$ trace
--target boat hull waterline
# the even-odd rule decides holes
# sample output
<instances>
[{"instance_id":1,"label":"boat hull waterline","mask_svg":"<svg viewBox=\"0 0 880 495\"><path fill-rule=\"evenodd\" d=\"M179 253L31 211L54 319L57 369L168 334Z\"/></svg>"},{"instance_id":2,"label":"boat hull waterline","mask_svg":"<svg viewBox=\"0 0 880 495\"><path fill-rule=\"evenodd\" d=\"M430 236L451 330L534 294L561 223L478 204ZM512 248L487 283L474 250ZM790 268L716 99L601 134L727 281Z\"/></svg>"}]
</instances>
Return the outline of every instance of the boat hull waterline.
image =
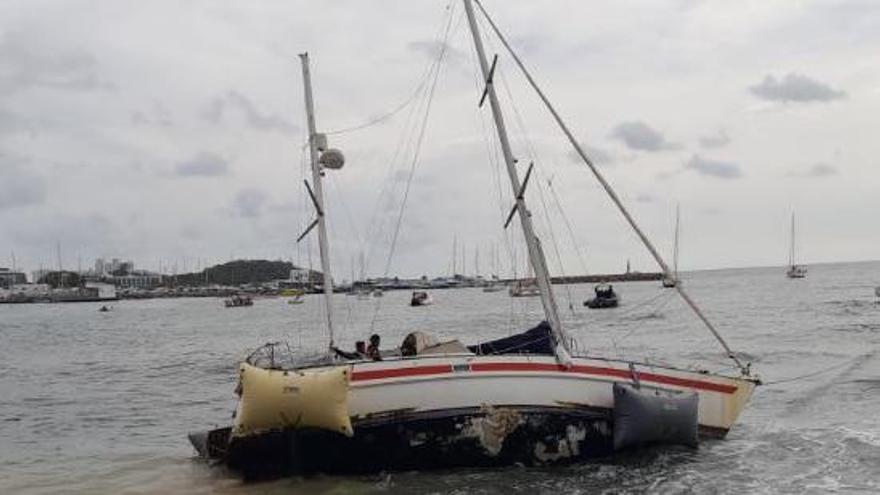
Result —
<instances>
[{"instance_id":1,"label":"boat hull waterline","mask_svg":"<svg viewBox=\"0 0 880 495\"><path fill-rule=\"evenodd\" d=\"M277 411L278 421L276 427L245 433L241 424L190 437L193 444L203 456L220 459L247 477L316 472L333 473L356 473L456 467L460 466L541 465L565 464L612 453L613 383L639 384L642 389L664 394L695 391L699 397L699 432L704 437L724 437L748 401L756 384L750 380L638 364L631 370L628 362L578 358L566 369L549 356L484 356L462 355L417 358L347 364L352 369L347 401L354 435L350 437L330 430L299 426L285 411ZM324 367L298 370L307 373L333 369ZM272 369L271 373L296 373Z\"/></svg>"}]
</instances>

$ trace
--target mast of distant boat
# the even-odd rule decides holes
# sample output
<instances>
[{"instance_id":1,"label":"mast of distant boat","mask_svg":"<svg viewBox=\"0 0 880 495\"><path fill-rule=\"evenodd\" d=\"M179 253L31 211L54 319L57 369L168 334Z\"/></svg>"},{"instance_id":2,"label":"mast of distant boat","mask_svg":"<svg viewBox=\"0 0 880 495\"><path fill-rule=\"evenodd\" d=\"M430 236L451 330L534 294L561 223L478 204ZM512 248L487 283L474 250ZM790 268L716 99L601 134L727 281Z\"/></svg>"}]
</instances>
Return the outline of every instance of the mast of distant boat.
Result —
<instances>
[{"instance_id":1,"label":"mast of distant boat","mask_svg":"<svg viewBox=\"0 0 880 495\"><path fill-rule=\"evenodd\" d=\"M792 268L795 266L795 215L793 211L791 215L790 242L789 263L789 267Z\"/></svg>"},{"instance_id":2,"label":"mast of distant boat","mask_svg":"<svg viewBox=\"0 0 880 495\"><path fill-rule=\"evenodd\" d=\"M676 216L674 236L673 268L674 279L677 283L679 280L678 266L679 252L679 245L680 223L680 204L676 204Z\"/></svg>"},{"instance_id":3,"label":"mast of distant boat","mask_svg":"<svg viewBox=\"0 0 880 495\"><path fill-rule=\"evenodd\" d=\"M305 103L309 136L310 158L314 191L309 191L315 204L317 218L312 227L317 223L318 231L320 257L323 275L323 287L327 328L329 335L329 346L333 347L335 343L332 313L332 302L333 290L330 266L329 249L325 218L325 212L323 196L322 177L323 173L319 161L319 141L320 137L316 130L308 53L299 54L301 60L305 93Z\"/></svg>"},{"instance_id":4,"label":"mast of distant boat","mask_svg":"<svg viewBox=\"0 0 880 495\"><path fill-rule=\"evenodd\" d=\"M530 262L535 274L546 318L551 328L556 344L556 358L562 364L570 364L571 360L568 340L562 327L557 306L551 285L551 281L545 258L539 241L534 232L531 215L525 204L525 191L531 172L531 164L521 184L515 165L517 161L513 156L499 102L493 84L493 78L497 56L490 67L487 60L473 9L472 0L464 0L465 9L485 84L485 88L481 102L488 97L505 162L516 202L510 215L518 213L526 243Z\"/></svg>"}]
</instances>

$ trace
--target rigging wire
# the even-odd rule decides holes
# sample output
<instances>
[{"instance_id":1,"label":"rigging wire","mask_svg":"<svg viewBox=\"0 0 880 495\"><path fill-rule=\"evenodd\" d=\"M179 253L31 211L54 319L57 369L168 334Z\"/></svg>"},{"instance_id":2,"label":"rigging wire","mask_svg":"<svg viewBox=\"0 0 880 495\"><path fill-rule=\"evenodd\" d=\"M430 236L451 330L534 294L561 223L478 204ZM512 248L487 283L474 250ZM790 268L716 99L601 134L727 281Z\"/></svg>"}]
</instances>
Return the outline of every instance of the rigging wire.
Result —
<instances>
[{"instance_id":1,"label":"rigging wire","mask_svg":"<svg viewBox=\"0 0 880 495\"><path fill-rule=\"evenodd\" d=\"M547 185L558 211L563 219L574 247L584 275L588 275L589 271L586 264L585 259L579 245L569 218L566 214L563 208L560 200L553 185L553 177L547 178Z\"/></svg>"},{"instance_id":2,"label":"rigging wire","mask_svg":"<svg viewBox=\"0 0 880 495\"><path fill-rule=\"evenodd\" d=\"M536 92L541 100L571 144L621 213L666 275L670 273L668 266L654 246L637 224L614 190L586 154L553 106L526 69L524 65L493 21L479 0L474 0L485 18L491 26L493 31L509 53L529 83ZM743 363L730 347L715 327L684 289L680 283L675 288L680 296L711 333L725 351L728 358L737 364L743 376L750 377L750 363Z\"/></svg>"},{"instance_id":3,"label":"rigging wire","mask_svg":"<svg viewBox=\"0 0 880 495\"><path fill-rule=\"evenodd\" d=\"M514 118L519 129L521 138L526 145L526 149L530 159L535 164L535 168L539 175L543 175L538 154L531 140L526 126L508 84L502 67L498 67L497 69L510 106L513 110ZM558 243L542 188L539 180L536 184L538 192L539 201L541 202L544 219L556 259L556 261L562 277L566 277L566 273L560 252ZM570 284L564 284L569 309L572 314L576 314L573 303L573 299ZM493 45L490 39L489 44Z\"/></svg>"},{"instance_id":4,"label":"rigging wire","mask_svg":"<svg viewBox=\"0 0 880 495\"><path fill-rule=\"evenodd\" d=\"M409 169L403 195L383 272L383 276L387 277L390 271L391 265L396 249L397 242L403 221L404 214L408 199L413 177L421 155L421 149L428 123L435 92L443 60L447 52L449 35L455 18L454 11L454 3L453 8L449 10L449 15L444 34L440 51L433 66L433 77L429 88L425 96L425 104L424 113L415 143L415 147ZM381 297L377 302L370 326L371 332L374 328L381 306Z\"/></svg>"},{"instance_id":5,"label":"rigging wire","mask_svg":"<svg viewBox=\"0 0 880 495\"><path fill-rule=\"evenodd\" d=\"M390 210L394 205L394 199L397 195L399 181L395 180L398 165L403 165L404 156L413 145L416 133L417 115L421 114L425 101L425 95L428 88L427 84L436 64L436 58L427 61L419 84L413 94L418 103L409 107L401 135L397 142L386 172L381 191L377 197L368 223L367 237L361 249L365 254L365 266L370 266L374 251L372 247L378 244L386 229L386 224L392 218L388 215L379 215L383 208L383 204L387 201ZM448 22L441 22L434 38L435 44L440 44L444 38L445 26ZM451 0L445 9L451 19L453 15L454 4Z\"/></svg>"},{"instance_id":6,"label":"rigging wire","mask_svg":"<svg viewBox=\"0 0 880 495\"><path fill-rule=\"evenodd\" d=\"M491 136L488 128L491 124L486 123L485 113L480 111L480 107L473 107L479 121L481 134L486 149L490 171L497 195L497 201L499 220L503 222L510 206L505 201L504 189L501 178L502 160L499 142ZM517 271L518 261L517 250L512 231L520 227L516 223L512 223L507 230L503 228L500 232L510 268L511 278L518 279ZM508 334L512 334L519 326L520 322L525 320L526 305L520 305L520 311L517 315L516 298L509 297L508 318ZM482 77L480 68L477 59L476 47L470 43L471 48L470 52L473 71L476 94L481 94L485 82Z\"/></svg>"}]
</instances>

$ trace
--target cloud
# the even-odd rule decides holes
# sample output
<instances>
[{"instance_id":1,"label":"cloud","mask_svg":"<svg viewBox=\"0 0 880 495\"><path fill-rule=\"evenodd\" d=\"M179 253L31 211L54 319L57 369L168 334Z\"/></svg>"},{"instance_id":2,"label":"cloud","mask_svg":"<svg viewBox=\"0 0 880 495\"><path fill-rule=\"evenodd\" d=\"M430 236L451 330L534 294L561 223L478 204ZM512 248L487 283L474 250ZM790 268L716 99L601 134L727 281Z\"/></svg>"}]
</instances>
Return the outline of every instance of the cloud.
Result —
<instances>
[{"instance_id":1,"label":"cloud","mask_svg":"<svg viewBox=\"0 0 880 495\"><path fill-rule=\"evenodd\" d=\"M794 171L788 174L789 177L795 177L818 178L833 176L838 174L839 170L834 166L824 163L816 163L805 171Z\"/></svg>"},{"instance_id":2,"label":"cloud","mask_svg":"<svg viewBox=\"0 0 880 495\"><path fill-rule=\"evenodd\" d=\"M725 130L719 130L714 134L707 135L699 138L699 143L701 147L709 149L722 147L730 143L731 139Z\"/></svg>"},{"instance_id":3,"label":"cloud","mask_svg":"<svg viewBox=\"0 0 880 495\"><path fill-rule=\"evenodd\" d=\"M227 175L229 168L229 164L223 157L211 152L201 151L189 160L177 163L174 170L176 175L185 177L196 176L214 177L218 176Z\"/></svg>"},{"instance_id":4,"label":"cloud","mask_svg":"<svg viewBox=\"0 0 880 495\"><path fill-rule=\"evenodd\" d=\"M202 118L212 123L217 124L223 121L224 117L228 111L237 111L243 116L246 123L253 128L258 130L277 131L287 133L297 132L298 128L279 115L261 113L250 99L236 91L229 91L224 95L214 98L209 105L202 113Z\"/></svg>"},{"instance_id":5,"label":"cloud","mask_svg":"<svg viewBox=\"0 0 880 495\"><path fill-rule=\"evenodd\" d=\"M97 73L97 62L92 54L67 47L48 46L38 33L30 34L23 31L6 31L0 39L0 58L3 62L0 72L0 93L11 93L30 87L41 87L55 89L78 91L107 90L112 89L112 85L100 79Z\"/></svg>"},{"instance_id":6,"label":"cloud","mask_svg":"<svg viewBox=\"0 0 880 495\"><path fill-rule=\"evenodd\" d=\"M615 163L616 160L614 156L605 149L594 147L581 143L581 145L587 156L595 165L609 165ZM582 159L578 153L573 149L568 152L568 156L571 161L575 163L581 163Z\"/></svg>"},{"instance_id":7,"label":"cloud","mask_svg":"<svg viewBox=\"0 0 880 495\"><path fill-rule=\"evenodd\" d=\"M232 208L234 215L244 218L259 218L262 214L263 208L269 195L263 190L254 188L249 188L240 190L233 199Z\"/></svg>"},{"instance_id":8,"label":"cloud","mask_svg":"<svg viewBox=\"0 0 880 495\"><path fill-rule=\"evenodd\" d=\"M132 124L136 126L143 125L148 125L160 127L169 127L173 126L173 122L170 112L165 105L158 102L154 102L152 108L146 111L137 110L131 113L130 117Z\"/></svg>"},{"instance_id":9,"label":"cloud","mask_svg":"<svg viewBox=\"0 0 880 495\"><path fill-rule=\"evenodd\" d=\"M34 125L23 116L18 114L0 109L0 135L5 134L12 134L22 132L28 132L32 135L35 135Z\"/></svg>"},{"instance_id":10,"label":"cloud","mask_svg":"<svg viewBox=\"0 0 880 495\"><path fill-rule=\"evenodd\" d=\"M772 75L767 75L761 83L749 87L750 92L760 98L771 101L792 102L831 101L845 97L847 93L834 89L826 84L805 76L794 73L790 73L783 78L778 80Z\"/></svg>"},{"instance_id":11,"label":"cloud","mask_svg":"<svg viewBox=\"0 0 880 495\"><path fill-rule=\"evenodd\" d=\"M54 244L59 241L69 246L81 246L111 244L114 234L118 232L110 219L101 214L73 215L66 213L52 213L33 217L30 222L15 224L11 230L12 238L18 243L30 246L45 248Z\"/></svg>"},{"instance_id":12,"label":"cloud","mask_svg":"<svg viewBox=\"0 0 880 495\"><path fill-rule=\"evenodd\" d=\"M637 202L644 203L652 203L656 201L656 197L648 193L642 193L637 195L636 200Z\"/></svg>"},{"instance_id":13,"label":"cloud","mask_svg":"<svg viewBox=\"0 0 880 495\"><path fill-rule=\"evenodd\" d=\"M44 203L47 196L47 189L46 180L41 176L34 174L20 165L27 161L1 152L0 150L0 210Z\"/></svg>"},{"instance_id":14,"label":"cloud","mask_svg":"<svg viewBox=\"0 0 880 495\"><path fill-rule=\"evenodd\" d=\"M726 179L736 179L743 175L739 165L729 162L707 159L695 154L685 165L685 169L692 169L703 175Z\"/></svg>"},{"instance_id":15,"label":"cloud","mask_svg":"<svg viewBox=\"0 0 880 495\"><path fill-rule=\"evenodd\" d=\"M444 44L443 42L435 40L414 41L407 44L407 48L411 51L422 54L432 60L438 58L445 47L445 53L444 57L447 62L457 65L461 62L465 62L467 58L466 54L462 51L454 47L448 43Z\"/></svg>"},{"instance_id":16,"label":"cloud","mask_svg":"<svg viewBox=\"0 0 880 495\"><path fill-rule=\"evenodd\" d=\"M653 152L680 148L678 144L668 142L660 132L652 128L643 122L639 121L631 121L619 124L612 130L611 135L612 138L620 139L627 147L633 150Z\"/></svg>"},{"instance_id":17,"label":"cloud","mask_svg":"<svg viewBox=\"0 0 880 495\"><path fill-rule=\"evenodd\" d=\"M839 174L836 167L823 163L817 163L810 168L807 175L811 177L825 177Z\"/></svg>"}]
</instances>

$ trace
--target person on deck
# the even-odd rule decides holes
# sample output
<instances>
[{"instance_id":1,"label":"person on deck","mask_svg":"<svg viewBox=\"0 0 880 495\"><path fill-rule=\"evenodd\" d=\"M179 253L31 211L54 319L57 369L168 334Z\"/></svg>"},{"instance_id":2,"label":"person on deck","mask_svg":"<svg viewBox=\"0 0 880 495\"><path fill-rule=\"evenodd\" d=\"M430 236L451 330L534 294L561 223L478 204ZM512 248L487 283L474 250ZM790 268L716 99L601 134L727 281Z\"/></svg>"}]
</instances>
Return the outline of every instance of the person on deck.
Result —
<instances>
[{"instance_id":1,"label":"person on deck","mask_svg":"<svg viewBox=\"0 0 880 495\"><path fill-rule=\"evenodd\" d=\"M380 337L377 333L370 336L370 344L367 348L366 353L367 358L376 361L381 361L382 359L379 348L380 344Z\"/></svg>"},{"instance_id":2,"label":"person on deck","mask_svg":"<svg viewBox=\"0 0 880 495\"><path fill-rule=\"evenodd\" d=\"M353 360L361 360L366 358L367 352L364 341L356 341L356 350L352 353L344 351L336 347L331 348L336 355L344 359Z\"/></svg>"}]
</instances>

